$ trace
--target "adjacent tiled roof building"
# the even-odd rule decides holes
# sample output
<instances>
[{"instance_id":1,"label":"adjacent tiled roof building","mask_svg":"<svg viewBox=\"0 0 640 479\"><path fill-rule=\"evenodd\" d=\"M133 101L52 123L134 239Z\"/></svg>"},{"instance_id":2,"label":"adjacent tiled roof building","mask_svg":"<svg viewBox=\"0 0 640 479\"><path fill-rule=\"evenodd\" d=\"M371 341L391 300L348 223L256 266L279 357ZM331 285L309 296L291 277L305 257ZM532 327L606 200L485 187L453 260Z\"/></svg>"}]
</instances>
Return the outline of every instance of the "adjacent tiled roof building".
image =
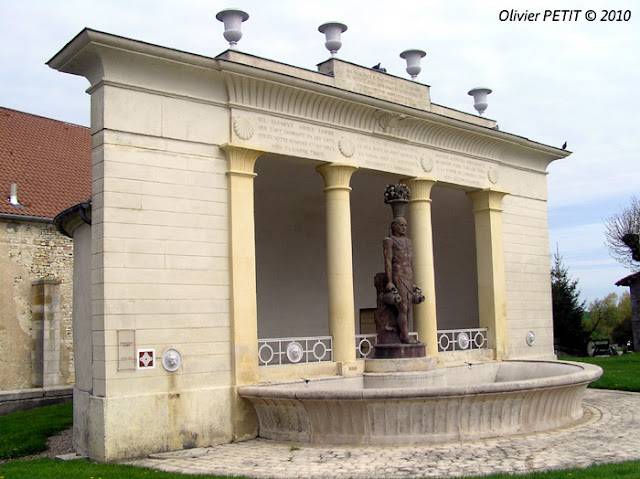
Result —
<instances>
[{"instance_id":1,"label":"adjacent tiled roof building","mask_svg":"<svg viewBox=\"0 0 640 479\"><path fill-rule=\"evenodd\" d=\"M0 391L40 387L65 387L74 382L74 357L72 336L73 272L73 253L72 240L60 234L53 223L53 218L60 212L80 202L87 201L91 194L91 136L88 128L5 108L0 107L0 371ZM44 308L45 303L55 307Z\"/></svg>"},{"instance_id":2,"label":"adjacent tiled roof building","mask_svg":"<svg viewBox=\"0 0 640 479\"><path fill-rule=\"evenodd\" d=\"M640 281L640 272L636 272L623 278L616 282L616 286L630 286L636 281Z\"/></svg>"},{"instance_id":3,"label":"adjacent tiled roof building","mask_svg":"<svg viewBox=\"0 0 640 479\"><path fill-rule=\"evenodd\" d=\"M88 128L5 108L0 107L0 198L0 214L21 215L35 217L52 218L63 210L82 201L88 200L91 194L91 136ZM17 184L17 200L20 205L13 205L9 200L11 184Z\"/></svg>"}]
</instances>

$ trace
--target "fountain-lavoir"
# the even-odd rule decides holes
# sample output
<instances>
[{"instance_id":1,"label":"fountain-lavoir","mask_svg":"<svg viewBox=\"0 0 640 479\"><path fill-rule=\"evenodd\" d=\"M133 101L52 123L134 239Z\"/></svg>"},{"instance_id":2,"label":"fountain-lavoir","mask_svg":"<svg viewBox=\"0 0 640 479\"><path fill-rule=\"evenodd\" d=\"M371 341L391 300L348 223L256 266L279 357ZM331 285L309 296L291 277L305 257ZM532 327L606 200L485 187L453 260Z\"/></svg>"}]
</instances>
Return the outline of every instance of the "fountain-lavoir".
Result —
<instances>
[{"instance_id":1,"label":"fountain-lavoir","mask_svg":"<svg viewBox=\"0 0 640 479\"><path fill-rule=\"evenodd\" d=\"M83 30L47 63L56 70L85 77L90 82L93 190L91 200L59 214L55 225L74 238L74 444L78 452L100 461L112 461L160 452L263 437L320 443L391 444L434 442L530 432L570 424L580 418L582 390L601 372L589 366L557 362L553 349L546 194L547 166L571 153L499 129L495 120L431 102L431 87L417 80L426 52L409 49L371 69L339 58L341 47L354 32L336 21L321 26L331 58L314 30L319 49L304 56L326 55L313 71L242 52L242 27L250 15L238 10L225 10L219 14L231 48L211 58L88 29ZM388 204L401 204L407 210L390 218L379 197L389 184ZM483 97L481 110L490 112Z\"/></svg>"},{"instance_id":2,"label":"fountain-lavoir","mask_svg":"<svg viewBox=\"0 0 640 479\"><path fill-rule=\"evenodd\" d=\"M543 431L575 423L583 416L582 397L588 384L601 376L601 369L593 365L552 361L499 361L466 364L433 369L433 364L425 359L425 346L409 336L408 327L412 305L426 301L420 288L413 283L413 248L407 234L406 208L411 192L405 184L387 185L384 195L385 202L392 207L393 215L389 236L382 241L385 272L374 275L377 304L374 316L377 333L374 366L364 369L384 369L384 363L392 362L396 371L383 373L367 372L358 378L334 378L240 387L240 395L251 401L258 415L260 436L271 439L319 444L386 445L404 445L477 439ZM416 372L401 371L409 367L424 370Z\"/></svg>"},{"instance_id":3,"label":"fountain-lavoir","mask_svg":"<svg viewBox=\"0 0 640 479\"><path fill-rule=\"evenodd\" d=\"M280 440L325 444L381 445L407 445L478 439L544 431L576 423L583 416L582 399L587 385L602 375L600 367L587 364L552 361L519 361L515 360L450 366L422 372L366 373L363 377L305 380L288 383L241 387L240 395L251 400L259 416L261 437Z\"/></svg>"}]
</instances>

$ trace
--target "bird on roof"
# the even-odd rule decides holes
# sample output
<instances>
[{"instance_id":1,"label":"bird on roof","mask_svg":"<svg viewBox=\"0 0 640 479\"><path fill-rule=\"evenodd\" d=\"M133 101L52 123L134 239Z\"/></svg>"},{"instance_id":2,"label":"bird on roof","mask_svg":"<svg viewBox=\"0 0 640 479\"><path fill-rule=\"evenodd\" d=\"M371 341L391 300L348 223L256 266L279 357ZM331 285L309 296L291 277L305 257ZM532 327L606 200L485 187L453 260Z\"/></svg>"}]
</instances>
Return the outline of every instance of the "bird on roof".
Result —
<instances>
[{"instance_id":1,"label":"bird on roof","mask_svg":"<svg viewBox=\"0 0 640 479\"><path fill-rule=\"evenodd\" d=\"M374 70L376 70L381 72L386 73L386 69L382 67L381 68L381 63L379 63L371 68Z\"/></svg>"},{"instance_id":2,"label":"bird on roof","mask_svg":"<svg viewBox=\"0 0 640 479\"><path fill-rule=\"evenodd\" d=\"M565 150L567 146L567 142L565 141L562 146L562 149Z\"/></svg>"}]
</instances>

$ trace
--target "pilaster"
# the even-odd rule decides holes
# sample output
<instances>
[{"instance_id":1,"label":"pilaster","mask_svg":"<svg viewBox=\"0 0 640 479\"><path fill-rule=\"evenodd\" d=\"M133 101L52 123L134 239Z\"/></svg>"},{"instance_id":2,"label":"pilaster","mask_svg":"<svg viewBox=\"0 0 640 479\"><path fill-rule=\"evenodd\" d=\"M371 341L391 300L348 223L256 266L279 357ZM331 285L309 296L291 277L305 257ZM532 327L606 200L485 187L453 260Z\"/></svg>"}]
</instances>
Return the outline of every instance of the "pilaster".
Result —
<instances>
[{"instance_id":1,"label":"pilaster","mask_svg":"<svg viewBox=\"0 0 640 479\"><path fill-rule=\"evenodd\" d=\"M43 278L32 283L32 303L33 325L32 336L34 340L34 358L32 372L32 384L43 387L60 386L60 307L61 303L60 292L60 280L53 278Z\"/></svg>"},{"instance_id":2,"label":"pilaster","mask_svg":"<svg viewBox=\"0 0 640 479\"><path fill-rule=\"evenodd\" d=\"M468 193L467 195L472 201L475 224L478 288L479 317L480 327L488 327L489 347L495 350L497 359L504 359L508 357L508 337L506 307L506 290L504 266L503 234L502 227L502 200L508 193L500 191L487 189Z\"/></svg>"},{"instance_id":3,"label":"pilaster","mask_svg":"<svg viewBox=\"0 0 640 479\"><path fill-rule=\"evenodd\" d=\"M235 387L259 382L258 367L258 345L255 238L254 213L254 179L256 175L253 170L256 161L265 151L226 144L220 147L225 153L228 161L229 195L229 226L230 232L229 245L231 296L232 372ZM257 425L255 414L251 405L234 393L232 401L234 429L233 433L235 441L255 437Z\"/></svg>"}]
</instances>

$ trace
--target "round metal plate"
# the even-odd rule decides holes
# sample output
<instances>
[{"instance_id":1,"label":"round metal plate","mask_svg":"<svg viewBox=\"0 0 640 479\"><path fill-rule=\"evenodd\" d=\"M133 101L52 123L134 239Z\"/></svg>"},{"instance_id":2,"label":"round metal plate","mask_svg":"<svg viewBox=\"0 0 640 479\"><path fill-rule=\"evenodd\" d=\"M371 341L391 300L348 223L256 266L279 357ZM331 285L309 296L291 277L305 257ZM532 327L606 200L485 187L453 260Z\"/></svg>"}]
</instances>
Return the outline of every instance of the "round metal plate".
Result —
<instances>
[{"instance_id":1,"label":"round metal plate","mask_svg":"<svg viewBox=\"0 0 640 479\"><path fill-rule=\"evenodd\" d=\"M162 364L165 369L170 372L174 372L178 370L181 366L183 360L181 354L178 350L174 349L169 349L163 353L162 358Z\"/></svg>"},{"instance_id":2,"label":"round metal plate","mask_svg":"<svg viewBox=\"0 0 640 479\"><path fill-rule=\"evenodd\" d=\"M457 340L458 344L461 349L465 350L469 347L470 341L469 336L465 333L463 332L458 334L458 336Z\"/></svg>"},{"instance_id":3,"label":"round metal plate","mask_svg":"<svg viewBox=\"0 0 640 479\"><path fill-rule=\"evenodd\" d=\"M289 343L286 349L286 354L288 359L293 363L297 363L301 361L303 357L303 349L299 342L293 342Z\"/></svg>"},{"instance_id":4,"label":"round metal plate","mask_svg":"<svg viewBox=\"0 0 640 479\"><path fill-rule=\"evenodd\" d=\"M529 346L531 346L534 344L535 340L535 334L533 331L529 331L526 335L526 341Z\"/></svg>"}]
</instances>

